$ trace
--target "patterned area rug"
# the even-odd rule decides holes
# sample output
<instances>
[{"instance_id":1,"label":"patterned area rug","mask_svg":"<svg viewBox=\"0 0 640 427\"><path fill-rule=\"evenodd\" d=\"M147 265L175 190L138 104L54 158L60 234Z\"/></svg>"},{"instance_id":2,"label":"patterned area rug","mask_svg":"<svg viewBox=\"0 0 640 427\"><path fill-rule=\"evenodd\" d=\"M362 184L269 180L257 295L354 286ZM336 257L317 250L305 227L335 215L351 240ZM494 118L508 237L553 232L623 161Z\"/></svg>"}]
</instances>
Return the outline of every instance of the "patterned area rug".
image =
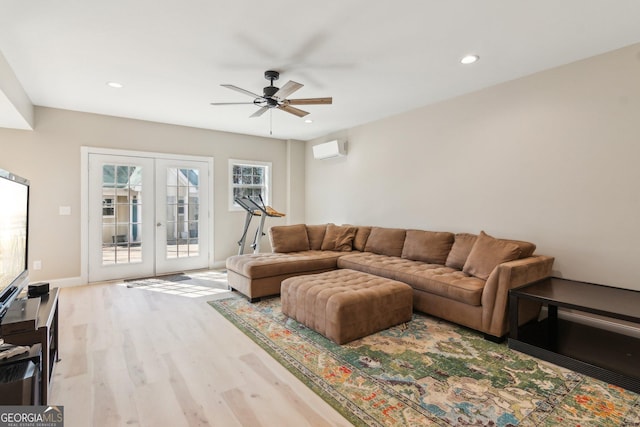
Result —
<instances>
[{"instance_id":1,"label":"patterned area rug","mask_svg":"<svg viewBox=\"0 0 640 427\"><path fill-rule=\"evenodd\" d=\"M206 296L211 296L229 292L227 279L226 270L203 270L194 272L176 274L139 279L126 280L125 283L128 288L134 288L176 295L192 298L196 298Z\"/></svg>"},{"instance_id":2,"label":"patterned area rug","mask_svg":"<svg viewBox=\"0 0 640 427\"><path fill-rule=\"evenodd\" d=\"M509 349L506 344L496 344L485 340L479 333L420 314L415 314L411 322L341 346L281 314L279 297L251 304L237 295L230 298L208 302L218 311L257 343L356 426L506 426L640 426L640 399L639 395Z\"/></svg>"}]
</instances>

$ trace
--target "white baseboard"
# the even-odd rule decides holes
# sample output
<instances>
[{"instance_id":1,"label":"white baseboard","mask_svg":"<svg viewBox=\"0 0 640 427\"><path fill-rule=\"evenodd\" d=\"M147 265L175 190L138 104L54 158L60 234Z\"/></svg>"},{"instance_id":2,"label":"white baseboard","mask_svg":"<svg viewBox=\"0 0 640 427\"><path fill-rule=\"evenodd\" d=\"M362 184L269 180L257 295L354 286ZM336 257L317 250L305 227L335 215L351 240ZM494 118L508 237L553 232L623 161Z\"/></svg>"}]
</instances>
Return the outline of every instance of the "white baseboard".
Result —
<instances>
[{"instance_id":1,"label":"white baseboard","mask_svg":"<svg viewBox=\"0 0 640 427\"><path fill-rule=\"evenodd\" d=\"M49 282L51 288L57 287L60 288L64 288L80 286L91 284L86 282L88 281L82 279L79 275L78 277L62 278L59 279L43 280L43 282ZM214 262L210 268L213 269L222 269L226 267L226 260ZM98 283L104 283L103 281Z\"/></svg>"},{"instance_id":2,"label":"white baseboard","mask_svg":"<svg viewBox=\"0 0 640 427\"><path fill-rule=\"evenodd\" d=\"M610 331L640 339L640 325L632 325L628 322L616 321L616 319L604 318L599 316L572 311L560 309L558 311L558 317L562 319ZM543 312L546 311L546 307L543 307Z\"/></svg>"},{"instance_id":3,"label":"white baseboard","mask_svg":"<svg viewBox=\"0 0 640 427\"><path fill-rule=\"evenodd\" d=\"M226 267L226 260L224 260L222 261L214 262L211 267L211 269L221 269Z\"/></svg>"},{"instance_id":4,"label":"white baseboard","mask_svg":"<svg viewBox=\"0 0 640 427\"><path fill-rule=\"evenodd\" d=\"M88 284L79 276L77 277L65 278L48 280L49 284L50 284L50 288L58 287L59 288L64 288L80 286Z\"/></svg>"}]
</instances>

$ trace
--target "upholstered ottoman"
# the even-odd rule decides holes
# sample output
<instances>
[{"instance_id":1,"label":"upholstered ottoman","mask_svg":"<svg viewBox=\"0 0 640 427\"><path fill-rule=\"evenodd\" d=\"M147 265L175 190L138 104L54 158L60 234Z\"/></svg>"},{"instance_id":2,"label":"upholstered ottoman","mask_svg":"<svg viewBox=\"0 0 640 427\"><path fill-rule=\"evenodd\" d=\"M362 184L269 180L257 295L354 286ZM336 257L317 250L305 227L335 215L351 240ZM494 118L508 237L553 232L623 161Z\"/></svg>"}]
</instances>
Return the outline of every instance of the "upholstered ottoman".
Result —
<instances>
[{"instance_id":1,"label":"upholstered ottoman","mask_svg":"<svg viewBox=\"0 0 640 427\"><path fill-rule=\"evenodd\" d=\"M281 282L282 313L294 319L339 344L345 343L411 320L412 314L412 288L404 283L349 269L341 269L322 273L288 278Z\"/></svg>"}]
</instances>

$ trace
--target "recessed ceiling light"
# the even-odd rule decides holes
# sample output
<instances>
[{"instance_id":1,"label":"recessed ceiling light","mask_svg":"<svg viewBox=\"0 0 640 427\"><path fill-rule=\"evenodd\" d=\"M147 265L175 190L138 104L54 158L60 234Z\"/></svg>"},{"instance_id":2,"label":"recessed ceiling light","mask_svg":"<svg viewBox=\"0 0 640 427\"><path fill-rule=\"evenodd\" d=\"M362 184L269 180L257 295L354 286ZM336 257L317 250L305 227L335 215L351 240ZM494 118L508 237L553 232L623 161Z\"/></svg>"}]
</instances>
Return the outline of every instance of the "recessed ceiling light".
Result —
<instances>
[{"instance_id":1,"label":"recessed ceiling light","mask_svg":"<svg viewBox=\"0 0 640 427\"><path fill-rule=\"evenodd\" d=\"M124 85L120 83L111 81L106 83L107 85L108 86L112 88L123 88Z\"/></svg>"},{"instance_id":2,"label":"recessed ceiling light","mask_svg":"<svg viewBox=\"0 0 640 427\"><path fill-rule=\"evenodd\" d=\"M474 54L472 55L467 55L463 57L460 61L463 64L468 65L466 64L471 64L476 62L479 60L479 56Z\"/></svg>"},{"instance_id":3,"label":"recessed ceiling light","mask_svg":"<svg viewBox=\"0 0 640 427\"><path fill-rule=\"evenodd\" d=\"M305 123L313 123L313 120L309 119L305 119Z\"/></svg>"}]
</instances>

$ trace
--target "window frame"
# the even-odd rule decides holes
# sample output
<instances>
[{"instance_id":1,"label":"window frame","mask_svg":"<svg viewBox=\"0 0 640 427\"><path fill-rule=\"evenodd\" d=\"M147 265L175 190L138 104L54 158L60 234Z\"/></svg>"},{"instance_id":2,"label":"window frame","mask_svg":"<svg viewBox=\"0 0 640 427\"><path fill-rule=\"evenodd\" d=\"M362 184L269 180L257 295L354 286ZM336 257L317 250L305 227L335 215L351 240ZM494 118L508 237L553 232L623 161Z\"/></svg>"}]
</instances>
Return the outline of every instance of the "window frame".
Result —
<instances>
[{"instance_id":1,"label":"window frame","mask_svg":"<svg viewBox=\"0 0 640 427\"><path fill-rule=\"evenodd\" d=\"M244 188L242 187L254 188L259 187L249 184L233 184L233 170L234 166L255 167L260 167L265 169L264 182L260 187L264 188L262 197L265 205L270 205L271 195L272 162L269 162L251 160L229 159L228 164L228 205L229 211L244 211L243 208L234 202L234 188Z\"/></svg>"}]
</instances>

